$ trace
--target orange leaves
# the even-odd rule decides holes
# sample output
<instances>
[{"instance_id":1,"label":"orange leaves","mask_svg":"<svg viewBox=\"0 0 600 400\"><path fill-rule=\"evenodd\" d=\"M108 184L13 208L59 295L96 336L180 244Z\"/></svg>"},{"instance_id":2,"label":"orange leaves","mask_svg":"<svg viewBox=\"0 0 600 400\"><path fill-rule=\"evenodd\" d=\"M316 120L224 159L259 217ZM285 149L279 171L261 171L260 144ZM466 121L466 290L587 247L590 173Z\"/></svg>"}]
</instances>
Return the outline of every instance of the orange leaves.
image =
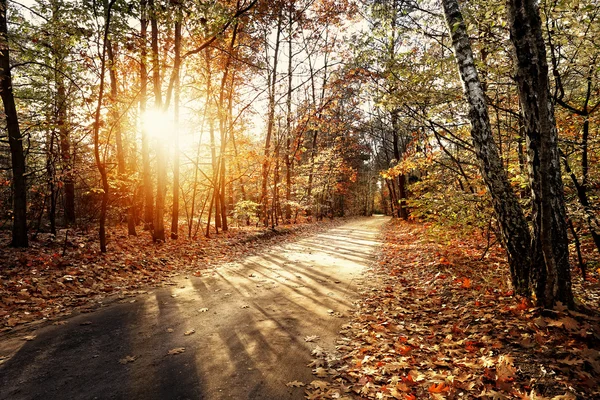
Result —
<instances>
[{"instance_id":1,"label":"orange leaves","mask_svg":"<svg viewBox=\"0 0 600 400\"><path fill-rule=\"evenodd\" d=\"M456 283L460 284L460 288L465 289L471 289L472 285L471 279L467 278L468 277L464 277L455 280Z\"/></svg>"},{"instance_id":2,"label":"orange leaves","mask_svg":"<svg viewBox=\"0 0 600 400\"><path fill-rule=\"evenodd\" d=\"M396 351L400 354L404 356L408 355L411 352L412 348L411 346L407 345L400 345L396 344L395 347Z\"/></svg>"},{"instance_id":3,"label":"orange leaves","mask_svg":"<svg viewBox=\"0 0 600 400\"><path fill-rule=\"evenodd\" d=\"M542 311L527 300L516 298L508 286L508 267L501 261L480 260L481 252L472 243L453 241L448 245L435 240L419 223L398 222L390 226L378 265L374 267L377 283L368 288L358 319L351 323L344 334L342 365L338 370L346 388L366 399L441 399L476 398L511 399L519 393L532 393L533 385L543 385L550 393L564 393L565 386L584 393L585 398L597 398L597 382L600 377L600 352L588 347L591 336L600 337L598 322L587 323L584 316L561 307ZM551 380L540 378L539 372L542 368ZM451 259L451 265L440 266Z\"/></svg>"},{"instance_id":4,"label":"orange leaves","mask_svg":"<svg viewBox=\"0 0 600 400\"><path fill-rule=\"evenodd\" d=\"M442 393L446 392L450 390L451 389L447 386L442 382L443 383L435 384L431 385L428 390L431 393Z\"/></svg>"}]
</instances>

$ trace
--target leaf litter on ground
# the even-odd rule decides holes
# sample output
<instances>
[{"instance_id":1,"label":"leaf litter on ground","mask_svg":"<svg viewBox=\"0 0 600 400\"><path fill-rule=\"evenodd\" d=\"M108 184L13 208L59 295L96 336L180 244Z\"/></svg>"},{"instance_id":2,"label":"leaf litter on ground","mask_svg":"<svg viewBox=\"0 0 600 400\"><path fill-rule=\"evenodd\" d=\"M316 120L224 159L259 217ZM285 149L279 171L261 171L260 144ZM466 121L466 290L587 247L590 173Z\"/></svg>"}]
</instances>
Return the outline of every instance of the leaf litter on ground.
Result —
<instances>
[{"instance_id":1,"label":"leaf litter on ground","mask_svg":"<svg viewBox=\"0 0 600 400\"><path fill-rule=\"evenodd\" d=\"M575 295L580 305L577 311L569 310L560 304L553 310L542 310L525 299L514 297L508 281L508 270L504 254L499 246L488 246L484 240L445 239L422 223L394 221L386 227L380 255L369 276L370 284L365 286L359 306L350 323L344 326L335 351L330 354L318 347L313 350L314 361L309 364L319 379L307 387L306 399L335 399L350 398L373 399L481 399L564 400L600 398L600 322L598 277L594 275L584 282L577 276L573 277Z\"/></svg>"}]
</instances>

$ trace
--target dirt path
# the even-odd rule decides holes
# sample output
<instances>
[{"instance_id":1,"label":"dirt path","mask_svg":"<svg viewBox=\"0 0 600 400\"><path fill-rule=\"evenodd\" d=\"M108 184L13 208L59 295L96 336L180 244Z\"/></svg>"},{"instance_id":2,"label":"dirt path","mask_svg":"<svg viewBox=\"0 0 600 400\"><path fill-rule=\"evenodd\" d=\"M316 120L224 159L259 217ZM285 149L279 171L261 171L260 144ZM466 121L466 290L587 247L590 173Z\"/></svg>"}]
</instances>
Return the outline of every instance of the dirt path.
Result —
<instances>
[{"instance_id":1,"label":"dirt path","mask_svg":"<svg viewBox=\"0 0 600 400\"><path fill-rule=\"evenodd\" d=\"M353 221L323 233L288 244L272 247L260 256L249 257L240 262L205 271L203 277L181 277L172 288L159 289L91 314L83 314L65 321L63 325L42 327L31 342L10 335L0 336L0 356L6 357L0 367L0 399L303 399L304 388L287 388L286 383L292 381L311 382L314 378L306 365L311 361L310 351L317 345L325 349L332 349L340 327L346 322L365 269L372 260L379 232L387 218L373 217ZM319 336L314 342L305 342L306 336ZM169 350L183 349L180 354L169 355Z\"/></svg>"}]
</instances>

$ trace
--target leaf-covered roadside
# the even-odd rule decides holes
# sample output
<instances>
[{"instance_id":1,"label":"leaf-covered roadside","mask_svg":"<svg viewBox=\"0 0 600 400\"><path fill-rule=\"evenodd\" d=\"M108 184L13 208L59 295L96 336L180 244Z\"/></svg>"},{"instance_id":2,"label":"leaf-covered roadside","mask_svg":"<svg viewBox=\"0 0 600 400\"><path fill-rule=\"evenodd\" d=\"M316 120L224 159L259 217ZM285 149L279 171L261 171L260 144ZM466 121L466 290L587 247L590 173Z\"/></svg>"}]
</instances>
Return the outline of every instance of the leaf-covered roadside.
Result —
<instances>
[{"instance_id":1,"label":"leaf-covered roadside","mask_svg":"<svg viewBox=\"0 0 600 400\"><path fill-rule=\"evenodd\" d=\"M69 314L76 308L82 312L91 311L100 305L106 296L115 294L121 297L142 293L149 288L170 283L170 279L181 273L188 273L199 276L204 269L254 253L273 243L290 240L320 231L340 221L336 220L309 224L288 225L275 230L251 227L232 228L228 231L208 238L203 237L193 240L182 239L154 245L146 235L135 237L127 236L125 228L117 228L110 233L111 251L103 255L98 251L96 232L71 232L58 238L48 235L39 235L38 240L32 242L29 249L15 249L3 247L1 255L3 266L0 270L0 332L24 323L49 319Z\"/></svg>"},{"instance_id":2,"label":"leaf-covered roadside","mask_svg":"<svg viewBox=\"0 0 600 400\"><path fill-rule=\"evenodd\" d=\"M544 310L534 307L526 301L514 298L507 283L508 273L502 252L496 245L481 258L485 245L475 240L467 242L456 239L444 244L420 223L394 222L387 227L380 257L372 273L371 285L363 294L363 299L352 322L345 326L335 354L319 354L311 365L319 378L318 385L308 385L307 399L355 398L376 399L463 399L467 398L504 399L583 399L600 398L600 317L598 300L600 296L597 271L589 282L581 282L580 277L574 277L575 294L581 305L579 311L570 311L560 306L553 310ZM328 375L327 382L323 382L323 371Z\"/></svg>"}]
</instances>

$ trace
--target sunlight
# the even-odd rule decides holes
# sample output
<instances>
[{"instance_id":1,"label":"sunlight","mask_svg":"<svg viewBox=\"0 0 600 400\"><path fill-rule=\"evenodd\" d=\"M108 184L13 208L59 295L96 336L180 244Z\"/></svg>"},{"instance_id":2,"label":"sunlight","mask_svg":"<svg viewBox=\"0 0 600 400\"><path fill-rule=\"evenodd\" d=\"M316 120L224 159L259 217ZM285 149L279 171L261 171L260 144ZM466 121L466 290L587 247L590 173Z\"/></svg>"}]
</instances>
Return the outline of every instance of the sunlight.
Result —
<instances>
[{"instance_id":1,"label":"sunlight","mask_svg":"<svg viewBox=\"0 0 600 400\"><path fill-rule=\"evenodd\" d=\"M174 135L175 128L172 116L164 112L155 110L147 110L142 117L142 121L143 125L151 137L163 143L167 143Z\"/></svg>"}]
</instances>

